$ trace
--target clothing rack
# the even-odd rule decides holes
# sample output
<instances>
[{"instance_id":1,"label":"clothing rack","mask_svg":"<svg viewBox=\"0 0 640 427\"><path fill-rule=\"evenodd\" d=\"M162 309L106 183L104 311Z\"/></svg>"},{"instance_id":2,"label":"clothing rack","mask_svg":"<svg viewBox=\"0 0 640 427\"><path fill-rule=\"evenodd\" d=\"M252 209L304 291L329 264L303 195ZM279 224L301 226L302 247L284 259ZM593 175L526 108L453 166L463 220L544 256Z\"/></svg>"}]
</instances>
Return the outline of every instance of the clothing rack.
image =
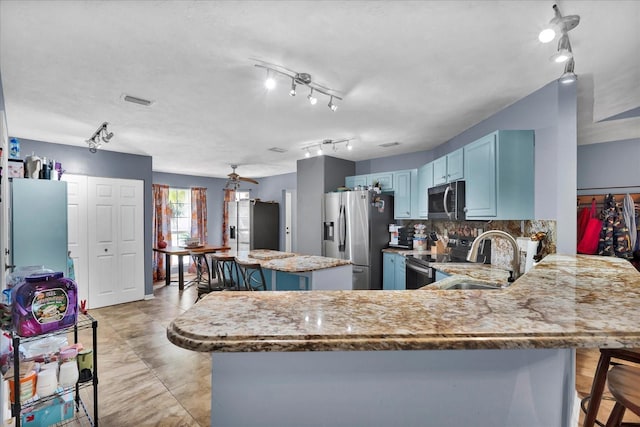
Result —
<instances>
[{"instance_id":1,"label":"clothing rack","mask_svg":"<svg viewBox=\"0 0 640 427\"><path fill-rule=\"evenodd\" d=\"M604 205L604 201L605 197L609 194L613 194L617 203L622 203L627 193L621 194L623 193L618 194L608 193L607 194L603 194L581 195L577 196L577 208L587 207L591 205L593 199L597 200L596 201L596 205L599 209ZM628 193L632 198L634 202L636 211L640 206L640 193Z\"/></svg>"}]
</instances>

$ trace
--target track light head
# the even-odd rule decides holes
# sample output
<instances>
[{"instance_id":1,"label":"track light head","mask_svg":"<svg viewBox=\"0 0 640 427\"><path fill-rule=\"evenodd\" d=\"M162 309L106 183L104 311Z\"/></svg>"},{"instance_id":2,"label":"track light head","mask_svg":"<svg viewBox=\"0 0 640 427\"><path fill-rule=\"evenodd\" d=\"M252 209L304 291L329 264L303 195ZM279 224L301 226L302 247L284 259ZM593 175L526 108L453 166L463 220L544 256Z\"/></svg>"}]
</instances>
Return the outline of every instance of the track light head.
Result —
<instances>
[{"instance_id":1,"label":"track light head","mask_svg":"<svg viewBox=\"0 0 640 427\"><path fill-rule=\"evenodd\" d=\"M338 108L336 104L333 103L333 96L331 96L329 101L328 106L330 109L330 110L335 112L337 109Z\"/></svg>"},{"instance_id":2,"label":"track light head","mask_svg":"<svg viewBox=\"0 0 640 427\"><path fill-rule=\"evenodd\" d=\"M296 84L294 79L292 79L291 88L289 92L290 97L291 96L295 96L296 94Z\"/></svg>"},{"instance_id":3,"label":"track light head","mask_svg":"<svg viewBox=\"0 0 640 427\"><path fill-rule=\"evenodd\" d=\"M553 5L554 13L554 17L550 20L549 25L540 32L538 38L541 43L548 43L553 41L558 33L565 33L576 27L580 21L580 15L574 15L562 16L557 5Z\"/></svg>"},{"instance_id":4,"label":"track light head","mask_svg":"<svg viewBox=\"0 0 640 427\"><path fill-rule=\"evenodd\" d=\"M265 87L267 90L271 90L275 88L276 84L275 79L271 76L270 71L271 70L267 69L267 77L265 81Z\"/></svg>"},{"instance_id":5,"label":"track light head","mask_svg":"<svg viewBox=\"0 0 640 427\"><path fill-rule=\"evenodd\" d=\"M559 82L563 84L570 84L576 81L577 77L575 73L574 74L574 69L575 63L573 58L571 58L566 63L564 72L560 78L559 77Z\"/></svg>"},{"instance_id":6,"label":"track light head","mask_svg":"<svg viewBox=\"0 0 640 427\"><path fill-rule=\"evenodd\" d=\"M308 98L309 101L311 105L315 105L317 103L317 99L314 95L313 97L314 88L311 88L311 90L307 98Z\"/></svg>"},{"instance_id":7,"label":"track light head","mask_svg":"<svg viewBox=\"0 0 640 427\"><path fill-rule=\"evenodd\" d=\"M114 135L113 132L108 132L107 128L108 122L103 122L90 138L85 141L89 145L89 149L91 153L96 153L101 146L102 142L107 143L112 139Z\"/></svg>"}]
</instances>

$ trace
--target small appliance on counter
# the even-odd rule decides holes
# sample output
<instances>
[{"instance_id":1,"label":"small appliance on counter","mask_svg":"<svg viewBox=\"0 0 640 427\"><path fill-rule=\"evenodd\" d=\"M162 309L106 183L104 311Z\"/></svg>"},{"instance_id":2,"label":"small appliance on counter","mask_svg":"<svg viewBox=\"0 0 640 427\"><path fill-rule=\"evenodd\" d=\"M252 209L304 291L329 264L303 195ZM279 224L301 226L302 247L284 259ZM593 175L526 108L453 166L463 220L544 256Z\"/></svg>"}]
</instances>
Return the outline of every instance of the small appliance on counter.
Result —
<instances>
[{"instance_id":1,"label":"small appliance on counter","mask_svg":"<svg viewBox=\"0 0 640 427\"><path fill-rule=\"evenodd\" d=\"M413 237L415 233L414 229L409 227L401 226L393 224L390 224L389 227L390 236L389 247L405 249L413 249Z\"/></svg>"}]
</instances>

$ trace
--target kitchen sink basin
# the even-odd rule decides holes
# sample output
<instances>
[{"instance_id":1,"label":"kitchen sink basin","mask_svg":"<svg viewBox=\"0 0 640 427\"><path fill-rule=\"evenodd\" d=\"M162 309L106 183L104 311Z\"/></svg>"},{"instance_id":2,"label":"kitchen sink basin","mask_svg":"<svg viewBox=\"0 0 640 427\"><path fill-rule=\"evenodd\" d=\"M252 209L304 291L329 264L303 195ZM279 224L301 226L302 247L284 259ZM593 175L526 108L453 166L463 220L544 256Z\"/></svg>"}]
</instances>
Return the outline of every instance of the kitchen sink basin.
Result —
<instances>
[{"instance_id":1,"label":"kitchen sink basin","mask_svg":"<svg viewBox=\"0 0 640 427\"><path fill-rule=\"evenodd\" d=\"M479 283L473 282L462 282L456 283L443 289L448 290L498 290L503 289L499 286L490 284Z\"/></svg>"}]
</instances>

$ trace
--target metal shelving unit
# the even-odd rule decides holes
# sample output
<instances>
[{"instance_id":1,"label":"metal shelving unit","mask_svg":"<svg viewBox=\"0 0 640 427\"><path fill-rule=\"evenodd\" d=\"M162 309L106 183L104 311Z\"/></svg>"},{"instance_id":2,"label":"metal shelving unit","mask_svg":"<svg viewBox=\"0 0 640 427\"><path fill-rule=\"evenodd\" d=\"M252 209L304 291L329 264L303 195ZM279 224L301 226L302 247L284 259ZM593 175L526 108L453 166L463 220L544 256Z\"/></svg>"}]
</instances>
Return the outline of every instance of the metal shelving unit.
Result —
<instances>
[{"instance_id":1,"label":"metal shelving unit","mask_svg":"<svg viewBox=\"0 0 640 427\"><path fill-rule=\"evenodd\" d=\"M74 393L75 407L75 414L73 418L61 422L55 425L60 426L72 423L85 418L91 426L98 427L98 390L97 353L97 321L89 315L79 314L76 325L49 333L27 338L21 337L14 332L12 334L14 374L14 390L15 402L11 404L11 413L15 420L16 427L21 427L21 416L23 412L34 410L50 401L70 392ZM92 380L84 382L78 382L72 387L64 388L62 392L58 392L53 395L23 404L20 401L20 359L19 348L21 344L51 336L73 333L74 343L78 343L78 330L92 328L93 362ZM80 390L89 387L93 387L93 413L92 415L80 397Z\"/></svg>"}]
</instances>

